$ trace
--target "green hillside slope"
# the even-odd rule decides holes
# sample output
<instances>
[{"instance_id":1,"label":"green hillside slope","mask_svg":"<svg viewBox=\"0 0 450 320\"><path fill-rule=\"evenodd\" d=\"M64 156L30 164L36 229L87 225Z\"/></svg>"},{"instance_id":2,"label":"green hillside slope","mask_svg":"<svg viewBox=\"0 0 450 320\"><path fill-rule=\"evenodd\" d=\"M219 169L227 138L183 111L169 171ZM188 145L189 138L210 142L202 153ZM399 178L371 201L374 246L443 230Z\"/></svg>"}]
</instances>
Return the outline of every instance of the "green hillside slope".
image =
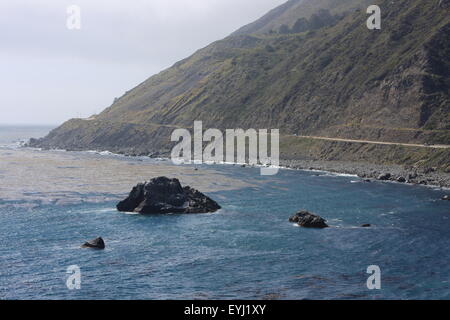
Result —
<instances>
[{"instance_id":1,"label":"green hillside slope","mask_svg":"<svg viewBox=\"0 0 450 320\"><path fill-rule=\"evenodd\" d=\"M34 146L71 149L103 149L143 154L169 149L170 132L177 127L191 127L194 120L203 120L205 127L220 128L279 128L283 135L297 134L411 143L433 143L450 144L450 19L447 1L404 0L400 1L373 1L382 7L382 30L368 30L366 26L367 12L354 9L365 2L351 0L291 1L225 39L214 43L148 80L127 93L102 113L88 120L72 119L53 131L44 139L31 142ZM302 18L306 18L306 27L295 29L295 25ZM434 159L442 166L448 164L448 154L444 153L445 159ZM375 160L383 161L382 150ZM317 158L327 158L326 154L317 153Z\"/></svg>"}]
</instances>

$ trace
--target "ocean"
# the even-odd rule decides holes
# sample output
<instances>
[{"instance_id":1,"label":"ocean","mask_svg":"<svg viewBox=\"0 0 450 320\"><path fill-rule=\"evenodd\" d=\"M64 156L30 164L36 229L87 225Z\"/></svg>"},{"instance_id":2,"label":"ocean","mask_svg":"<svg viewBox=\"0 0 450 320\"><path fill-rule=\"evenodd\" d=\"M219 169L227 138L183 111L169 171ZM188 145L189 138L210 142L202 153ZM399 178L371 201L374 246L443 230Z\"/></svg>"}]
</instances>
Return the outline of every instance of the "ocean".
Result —
<instances>
[{"instance_id":1,"label":"ocean","mask_svg":"<svg viewBox=\"0 0 450 320\"><path fill-rule=\"evenodd\" d=\"M95 151L85 152L43 151L20 147L20 141L42 136L49 132L49 127L2 126L0 134L0 299L368 299L450 299L450 203L439 199L449 191L434 188L381 182L366 183L356 177L309 171L281 170L277 176L261 176L259 169L228 165L200 166L197 172L193 166L175 166L168 162L141 157L133 158ZM213 214L146 216L118 213L115 208L116 203L124 198L135 184L162 175L179 178L183 184L197 188L219 202L223 209ZM287 220L301 208L316 213L328 220L331 228L320 230L298 228ZM381 273L381 290L369 290L367 268L374 265L379 266ZM80 244L99 236L106 241L106 251L81 250ZM80 289L70 290L67 285L69 266L77 266L80 271ZM372 224L371 228L359 227L366 223Z\"/></svg>"}]
</instances>

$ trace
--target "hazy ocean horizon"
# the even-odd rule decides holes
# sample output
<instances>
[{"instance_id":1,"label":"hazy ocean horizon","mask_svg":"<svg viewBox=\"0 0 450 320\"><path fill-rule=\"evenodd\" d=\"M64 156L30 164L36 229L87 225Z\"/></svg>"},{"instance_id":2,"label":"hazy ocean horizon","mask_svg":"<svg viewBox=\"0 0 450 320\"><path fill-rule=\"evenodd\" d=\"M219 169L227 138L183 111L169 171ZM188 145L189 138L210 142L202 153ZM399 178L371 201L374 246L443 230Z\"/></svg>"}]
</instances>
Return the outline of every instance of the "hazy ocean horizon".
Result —
<instances>
[{"instance_id":1,"label":"hazy ocean horizon","mask_svg":"<svg viewBox=\"0 0 450 320\"><path fill-rule=\"evenodd\" d=\"M174 166L169 162L140 157L136 158L91 152L41 151L19 147L20 141L43 136L53 128L48 126L0 126L0 293L1 299L450 299L449 203L439 200L446 192L437 188L378 182L365 183L359 178L319 172L284 170L274 177L260 177L259 169L225 165L200 166L198 172L191 166ZM179 178L184 185L191 185L221 203L222 209L215 214L193 215L142 216L119 213L115 209L116 203L125 197L135 184L162 175ZM288 218L301 209L312 211L327 219L331 229L313 230L299 228L288 222ZM368 290L366 269L369 265L377 265L381 268L382 290ZM70 290L66 287L67 267L77 265L81 270L81 290ZM79 248L82 243L99 236L105 238L106 250L99 252ZM365 223L371 223L373 228L360 228Z\"/></svg>"}]
</instances>

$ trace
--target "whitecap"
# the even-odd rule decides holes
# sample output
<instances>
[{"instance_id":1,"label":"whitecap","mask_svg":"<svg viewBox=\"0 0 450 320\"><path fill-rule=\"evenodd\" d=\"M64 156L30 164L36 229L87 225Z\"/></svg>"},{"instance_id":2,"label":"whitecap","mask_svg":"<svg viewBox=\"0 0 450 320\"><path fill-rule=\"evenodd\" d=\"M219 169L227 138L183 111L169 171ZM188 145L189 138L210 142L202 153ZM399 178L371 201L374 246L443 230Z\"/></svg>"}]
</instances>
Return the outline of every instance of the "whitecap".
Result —
<instances>
[{"instance_id":1,"label":"whitecap","mask_svg":"<svg viewBox=\"0 0 450 320\"><path fill-rule=\"evenodd\" d=\"M134 212L121 212L121 214L130 215L140 215L140 213Z\"/></svg>"}]
</instances>

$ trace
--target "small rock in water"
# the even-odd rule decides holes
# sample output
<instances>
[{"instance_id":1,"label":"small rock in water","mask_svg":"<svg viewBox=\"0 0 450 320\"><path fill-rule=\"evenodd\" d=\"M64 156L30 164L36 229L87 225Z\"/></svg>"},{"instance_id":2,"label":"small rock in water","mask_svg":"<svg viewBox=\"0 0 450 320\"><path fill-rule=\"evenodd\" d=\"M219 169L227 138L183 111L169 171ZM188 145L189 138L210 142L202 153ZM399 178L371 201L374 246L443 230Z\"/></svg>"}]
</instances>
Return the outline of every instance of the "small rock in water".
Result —
<instances>
[{"instance_id":1,"label":"small rock in water","mask_svg":"<svg viewBox=\"0 0 450 320\"><path fill-rule=\"evenodd\" d=\"M448 195L445 196L444 197L443 195L442 200L446 201L450 201L450 196Z\"/></svg>"},{"instance_id":2,"label":"small rock in water","mask_svg":"<svg viewBox=\"0 0 450 320\"><path fill-rule=\"evenodd\" d=\"M403 177L399 177L397 180L397 182L404 183L406 182L406 179Z\"/></svg>"},{"instance_id":3,"label":"small rock in water","mask_svg":"<svg viewBox=\"0 0 450 320\"><path fill-rule=\"evenodd\" d=\"M300 226L306 228L326 228L330 227L326 224L326 220L322 218L307 211L300 211L293 216L288 220L291 222L296 223Z\"/></svg>"},{"instance_id":4,"label":"small rock in water","mask_svg":"<svg viewBox=\"0 0 450 320\"><path fill-rule=\"evenodd\" d=\"M391 178L391 174L389 173L384 173L386 174L382 174L378 176L378 180L385 181L389 180Z\"/></svg>"},{"instance_id":5,"label":"small rock in water","mask_svg":"<svg viewBox=\"0 0 450 320\"><path fill-rule=\"evenodd\" d=\"M86 248L101 249L101 250L105 249L105 245L104 240L100 237L93 240L87 242L82 245L82 248Z\"/></svg>"},{"instance_id":6,"label":"small rock in water","mask_svg":"<svg viewBox=\"0 0 450 320\"><path fill-rule=\"evenodd\" d=\"M360 227L365 228L367 228L371 227L371 224L364 224Z\"/></svg>"}]
</instances>

